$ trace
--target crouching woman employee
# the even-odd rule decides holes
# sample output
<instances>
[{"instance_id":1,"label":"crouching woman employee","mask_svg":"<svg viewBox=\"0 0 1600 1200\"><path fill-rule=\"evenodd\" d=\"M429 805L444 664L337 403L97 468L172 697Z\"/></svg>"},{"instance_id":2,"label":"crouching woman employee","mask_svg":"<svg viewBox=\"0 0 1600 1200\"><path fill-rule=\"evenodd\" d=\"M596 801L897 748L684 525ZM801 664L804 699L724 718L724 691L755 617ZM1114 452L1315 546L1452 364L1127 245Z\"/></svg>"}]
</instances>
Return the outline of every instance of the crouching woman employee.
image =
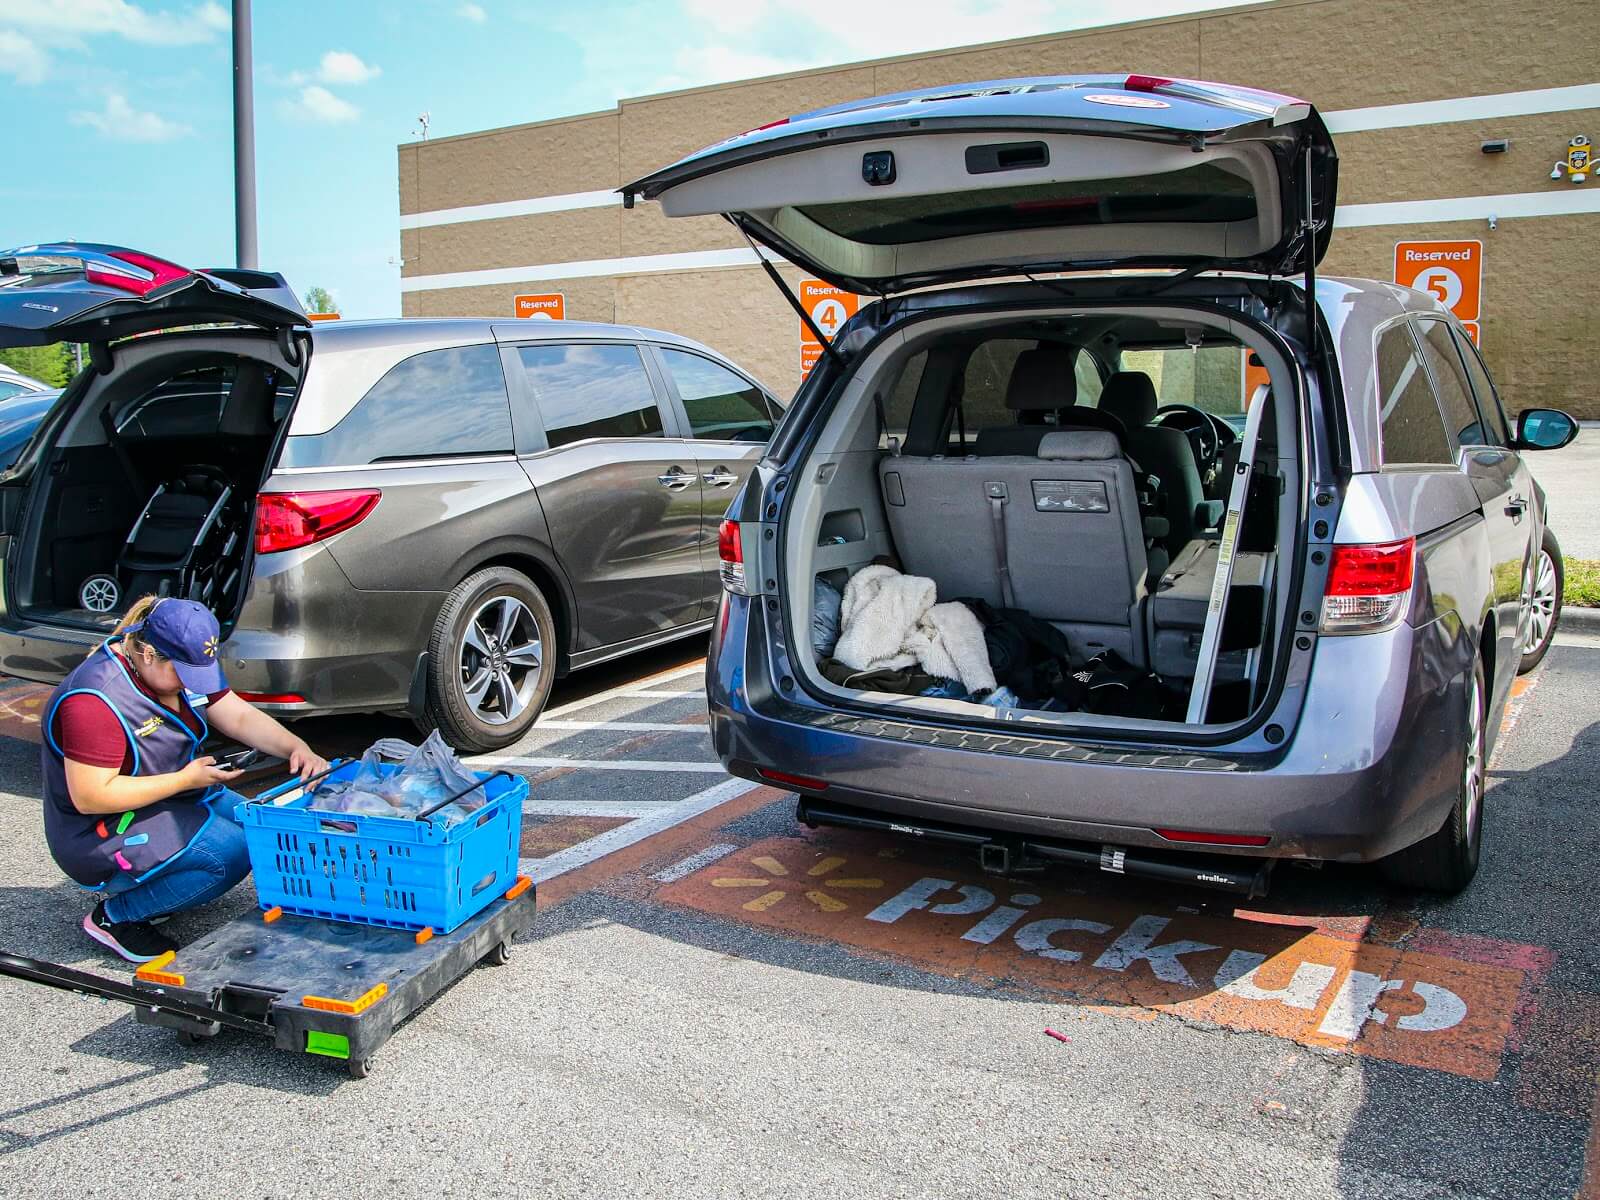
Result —
<instances>
[{"instance_id":1,"label":"crouching woman employee","mask_svg":"<svg viewBox=\"0 0 1600 1200\"><path fill-rule=\"evenodd\" d=\"M216 656L221 631L212 613L197 602L147 596L132 607L110 637L69 674L52 694L43 723L42 753L45 831L51 853L65 874L105 896L82 922L87 935L131 962L149 961L177 947L149 922L157 918L206 903L224 894L250 872L243 831L226 803L208 803L206 791L243 773L220 768L211 756L196 757L211 727L249 747L284 758L303 779L326 768L326 763L280 723L227 689Z\"/></svg>"}]
</instances>

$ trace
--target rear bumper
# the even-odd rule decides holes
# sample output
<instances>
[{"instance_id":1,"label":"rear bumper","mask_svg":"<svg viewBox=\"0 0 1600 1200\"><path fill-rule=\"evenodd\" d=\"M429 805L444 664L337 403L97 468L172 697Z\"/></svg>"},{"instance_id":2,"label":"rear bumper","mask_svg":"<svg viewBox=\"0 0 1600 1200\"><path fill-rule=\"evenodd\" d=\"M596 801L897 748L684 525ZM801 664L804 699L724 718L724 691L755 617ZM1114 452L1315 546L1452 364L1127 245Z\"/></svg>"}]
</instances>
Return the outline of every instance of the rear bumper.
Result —
<instances>
[{"instance_id":1,"label":"rear bumper","mask_svg":"<svg viewBox=\"0 0 1600 1200\"><path fill-rule=\"evenodd\" d=\"M1188 847L1213 853L1358 862L1384 857L1440 827L1458 788L1465 721L1465 675L1475 649L1449 621L1368 636L1319 639L1301 718L1274 755L1230 756L1223 751L1087 743L952 730L865 717L821 705L796 685L784 694L773 686L765 652L770 612L741 597L729 597L707 670L711 731L718 754L731 773L758 780L760 768L825 782L817 796L871 811L1036 836L1172 851L1185 849L1154 832L1157 828L1271 837L1266 847Z\"/></svg>"}]
</instances>

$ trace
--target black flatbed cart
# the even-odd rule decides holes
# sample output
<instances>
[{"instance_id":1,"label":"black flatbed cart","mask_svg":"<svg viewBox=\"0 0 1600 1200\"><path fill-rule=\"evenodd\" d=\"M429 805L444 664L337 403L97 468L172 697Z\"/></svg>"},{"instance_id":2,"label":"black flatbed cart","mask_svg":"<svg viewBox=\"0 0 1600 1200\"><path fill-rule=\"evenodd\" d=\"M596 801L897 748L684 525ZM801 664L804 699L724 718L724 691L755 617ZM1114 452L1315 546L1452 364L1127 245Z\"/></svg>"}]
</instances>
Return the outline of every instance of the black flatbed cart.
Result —
<instances>
[{"instance_id":1,"label":"black flatbed cart","mask_svg":"<svg viewBox=\"0 0 1600 1200\"><path fill-rule=\"evenodd\" d=\"M130 984L73 968L0 952L0 975L130 1004L139 1023L169 1027L190 1044L216 1036L225 1027L270 1038L276 1048L344 1060L351 1078L366 1078L373 1057L403 1021L482 962L497 966L508 961L514 939L533 925L537 895L532 880L522 876L506 895L446 935L269 912L238 917L169 957L141 965Z\"/></svg>"}]
</instances>

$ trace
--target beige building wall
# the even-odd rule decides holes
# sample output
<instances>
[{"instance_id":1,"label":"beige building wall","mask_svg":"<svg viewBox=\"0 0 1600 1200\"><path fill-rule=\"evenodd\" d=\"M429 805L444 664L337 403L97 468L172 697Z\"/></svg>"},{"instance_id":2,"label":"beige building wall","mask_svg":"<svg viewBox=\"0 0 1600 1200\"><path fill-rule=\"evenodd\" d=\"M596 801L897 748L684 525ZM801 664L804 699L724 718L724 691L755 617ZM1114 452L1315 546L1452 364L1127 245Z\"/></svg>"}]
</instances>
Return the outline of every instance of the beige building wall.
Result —
<instances>
[{"instance_id":1,"label":"beige building wall","mask_svg":"<svg viewBox=\"0 0 1600 1200\"><path fill-rule=\"evenodd\" d=\"M511 316L517 293L563 292L568 317L667 328L712 344L785 395L799 380L798 320L757 266L671 270L655 256L741 249L743 240L720 218L666 219L649 203L627 212L601 194L715 141L794 112L900 90L1015 76L1131 71L1227 81L1306 97L1325 113L1600 82L1600 10L1582 0L1457 0L1448 6L1397 0L1283 0L1256 6L870 62L621 101L616 110L399 146L401 224L421 214L549 197L593 206L402 228L403 289L462 272L500 271L505 282L468 280L402 292L405 316ZM1478 239L1484 244L1482 345L1510 406L1554 404L1600 419L1600 389L1592 381L1600 320L1595 295L1600 211L1577 214L1460 221L1338 227L1323 272L1390 279L1396 241ZM1578 190L1549 173L1574 133L1600 140L1600 108L1338 133L1340 207ZM1510 138L1510 153L1484 156L1479 145L1487 138Z\"/></svg>"}]
</instances>

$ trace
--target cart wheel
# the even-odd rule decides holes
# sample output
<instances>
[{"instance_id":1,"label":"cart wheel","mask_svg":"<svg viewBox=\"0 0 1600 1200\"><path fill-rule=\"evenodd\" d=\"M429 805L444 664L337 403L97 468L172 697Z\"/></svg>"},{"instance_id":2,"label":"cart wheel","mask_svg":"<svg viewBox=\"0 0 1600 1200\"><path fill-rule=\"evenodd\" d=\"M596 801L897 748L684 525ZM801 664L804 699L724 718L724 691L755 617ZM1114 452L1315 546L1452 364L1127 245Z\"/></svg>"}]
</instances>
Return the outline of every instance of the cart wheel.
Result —
<instances>
[{"instance_id":1,"label":"cart wheel","mask_svg":"<svg viewBox=\"0 0 1600 1200\"><path fill-rule=\"evenodd\" d=\"M367 1078L370 1072L371 1058L349 1060L347 1068L349 1077L357 1080Z\"/></svg>"},{"instance_id":2,"label":"cart wheel","mask_svg":"<svg viewBox=\"0 0 1600 1200\"><path fill-rule=\"evenodd\" d=\"M499 966L504 965L509 962L512 952L512 942L508 939L499 944L486 955L482 961L488 965Z\"/></svg>"},{"instance_id":3,"label":"cart wheel","mask_svg":"<svg viewBox=\"0 0 1600 1200\"><path fill-rule=\"evenodd\" d=\"M200 1035L189 1031L178 1031L177 1035L180 1042L187 1046L196 1046L207 1040Z\"/></svg>"}]
</instances>

